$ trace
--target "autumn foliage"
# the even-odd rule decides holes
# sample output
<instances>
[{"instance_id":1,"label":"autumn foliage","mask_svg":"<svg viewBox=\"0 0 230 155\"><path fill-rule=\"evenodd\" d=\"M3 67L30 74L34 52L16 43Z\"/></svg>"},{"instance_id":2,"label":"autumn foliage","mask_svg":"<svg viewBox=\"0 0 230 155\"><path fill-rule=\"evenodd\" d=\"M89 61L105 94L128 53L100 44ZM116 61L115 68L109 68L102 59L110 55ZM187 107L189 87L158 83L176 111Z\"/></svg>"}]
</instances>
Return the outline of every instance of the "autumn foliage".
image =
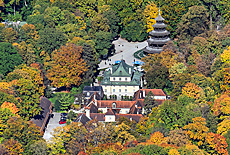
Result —
<instances>
[{"instance_id":1,"label":"autumn foliage","mask_svg":"<svg viewBox=\"0 0 230 155\"><path fill-rule=\"evenodd\" d=\"M52 58L51 67L48 71L47 70L49 79L52 80L52 85L56 87L66 86L67 87L71 87L71 85L75 85L78 86L81 84L82 78L81 78L85 73L88 69L87 70L86 62L81 58L82 48L73 44L68 44L65 46L61 46L59 50L55 50L52 54Z\"/></svg>"}]
</instances>

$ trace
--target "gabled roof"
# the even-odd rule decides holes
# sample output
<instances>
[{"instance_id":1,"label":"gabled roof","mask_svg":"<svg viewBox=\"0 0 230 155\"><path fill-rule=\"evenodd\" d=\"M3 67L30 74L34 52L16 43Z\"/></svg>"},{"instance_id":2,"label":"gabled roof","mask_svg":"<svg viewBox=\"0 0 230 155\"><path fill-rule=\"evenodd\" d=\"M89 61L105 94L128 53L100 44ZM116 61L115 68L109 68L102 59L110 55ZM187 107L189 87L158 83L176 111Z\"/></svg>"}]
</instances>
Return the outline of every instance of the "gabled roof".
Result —
<instances>
[{"instance_id":1,"label":"gabled roof","mask_svg":"<svg viewBox=\"0 0 230 155\"><path fill-rule=\"evenodd\" d=\"M109 100L99 100L101 101L97 101L97 107L100 108L113 108L113 103L116 103L116 108L130 108L134 103L135 105L135 101L123 101Z\"/></svg>"},{"instance_id":2,"label":"gabled roof","mask_svg":"<svg viewBox=\"0 0 230 155\"><path fill-rule=\"evenodd\" d=\"M112 109L110 107L110 110L109 108L105 114L106 115L115 115Z\"/></svg>"},{"instance_id":3,"label":"gabled roof","mask_svg":"<svg viewBox=\"0 0 230 155\"><path fill-rule=\"evenodd\" d=\"M90 113L97 113L98 111L98 107L93 103L88 104L90 105L86 105L88 106L84 108L87 109L91 110L90 111Z\"/></svg>"},{"instance_id":4,"label":"gabled roof","mask_svg":"<svg viewBox=\"0 0 230 155\"><path fill-rule=\"evenodd\" d=\"M155 96L166 96L166 95L163 91L162 89L144 89L140 89L143 93L144 91L145 90L145 96L147 96L147 94L151 91L154 95Z\"/></svg>"},{"instance_id":5,"label":"gabled roof","mask_svg":"<svg viewBox=\"0 0 230 155\"><path fill-rule=\"evenodd\" d=\"M73 121L76 122L80 122L84 125L89 121L91 120L85 115L85 114L81 113L77 115L77 119Z\"/></svg>"},{"instance_id":6,"label":"gabled roof","mask_svg":"<svg viewBox=\"0 0 230 155\"><path fill-rule=\"evenodd\" d=\"M95 98L97 100L101 100L103 98L96 92L94 92L90 97L88 100L88 103L87 104L91 103L91 101L95 102Z\"/></svg>"},{"instance_id":7,"label":"gabled roof","mask_svg":"<svg viewBox=\"0 0 230 155\"><path fill-rule=\"evenodd\" d=\"M126 64L124 60L120 60L122 61L120 62L115 70L113 68L113 74L112 72L111 77L129 77L132 75L130 74L129 73L129 68L131 68L131 74L132 72L134 67L132 66L128 66L130 65Z\"/></svg>"},{"instance_id":8,"label":"gabled roof","mask_svg":"<svg viewBox=\"0 0 230 155\"><path fill-rule=\"evenodd\" d=\"M41 133L44 129L48 119L50 113L51 115L52 111L52 105L53 105L51 101L45 97L40 97L40 105L39 105L41 108L42 109L41 114L39 114L35 116L31 120L35 125L36 123L36 126L40 127L40 131Z\"/></svg>"}]
</instances>

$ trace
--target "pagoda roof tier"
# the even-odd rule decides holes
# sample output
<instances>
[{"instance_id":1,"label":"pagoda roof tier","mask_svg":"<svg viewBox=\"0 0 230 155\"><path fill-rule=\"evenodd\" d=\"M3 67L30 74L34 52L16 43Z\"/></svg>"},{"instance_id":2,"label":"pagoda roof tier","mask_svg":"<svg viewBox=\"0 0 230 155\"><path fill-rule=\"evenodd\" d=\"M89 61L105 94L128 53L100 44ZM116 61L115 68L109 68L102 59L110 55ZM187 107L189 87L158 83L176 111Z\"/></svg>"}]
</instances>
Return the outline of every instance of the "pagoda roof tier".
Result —
<instances>
[{"instance_id":1,"label":"pagoda roof tier","mask_svg":"<svg viewBox=\"0 0 230 155\"><path fill-rule=\"evenodd\" d=\"M155 24L151 26L154 28L166 28L167 26L167 25L163 23L159 24L161 23L155 23Z\"/></svg>"},{"instance_id":2,"label":"pagoda roof tier","mask_svg":"<svg viewBox=\"0 0 230 155\"><path fill-rule=\"evenodd\" d=\"M165 36L170 34L171 33L166 30L164 31L158 31L152 30L152 31L148 33L152 36Z\"/></svg>"},{"instance_id":3,"label":"pagoda roof tier","mask_svg":"<svg viewBox=\"0 0 230 155\"><path fill-rule=\"evenodd\" d=\"M154 19L157 21L164 21L165 20L160 14L157 16L158 17Z\"/></svg>"},{"instance_id":4,"label":"pagoda roof tier","mask_svg":"<svg viewBox=\"0 0 230 155\"><path fill-rule=\"evenodd\" d=\"M149 45L154 44L163 44L167 43L170 39L170 38L159 40L153 39L151 38L147 40L148 44L151 44Z\"/></svg>"},{"instance_id":5,"label":"pagoda roof tier","mask_svg":"<svg viewBox=\"0 0 230 155\"><path fill-rule=\"evenodd\" d=\"M161 53L162 49L163 48L153 48L147 47L143 49L144 52L152 54L157 53Z\"/></svg>"}]
</instances>

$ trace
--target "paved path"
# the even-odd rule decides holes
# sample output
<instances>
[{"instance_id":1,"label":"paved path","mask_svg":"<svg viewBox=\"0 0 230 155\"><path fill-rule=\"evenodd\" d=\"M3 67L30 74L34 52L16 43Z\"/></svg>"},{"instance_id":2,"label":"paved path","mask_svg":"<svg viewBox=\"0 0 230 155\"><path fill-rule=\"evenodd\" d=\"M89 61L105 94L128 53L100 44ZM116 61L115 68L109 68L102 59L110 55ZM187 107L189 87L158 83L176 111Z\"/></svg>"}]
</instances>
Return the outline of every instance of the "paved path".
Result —
<instances>
[{"instance_id":1,"label":"paved path","mask_svg":"<svg viewBox=\"0 0 230 155\"><path fill-rule=\"evenodd\" d=\"M43 137L44 139L48 141L52 137L51 132L53 132L53 129L59 127L59 126L63 126L65 125L60 125L59 123L60 117L60 113L53 112L54 115L52 119L51 117L50 119L44 134Z\"/></svg>"},{"instance_id":2,"label":"paved path","mask_svg":"<svg viewBox=\"0 0 230 155\"><path fill-rule=\"evenodd\" d=\"M147 42L148 41L140 42L129 42L123 39L119 38L118 40L112 42L115 46L115 52L118 53L108 58L109 59L111 59L111 61L106 60L102 60L100 64L98 70L110 67L109 63L110 64L115 64L115 61L120 60L121 60L123 56L123 58L127 64L132 65L133 65L134 59L136 60L134 61L140 61L139 59L135 58L133 54L137 51L141 49L142 49L148 45ZM105 63L106 61L106 65Z\"/></svg>"}]
</instances>

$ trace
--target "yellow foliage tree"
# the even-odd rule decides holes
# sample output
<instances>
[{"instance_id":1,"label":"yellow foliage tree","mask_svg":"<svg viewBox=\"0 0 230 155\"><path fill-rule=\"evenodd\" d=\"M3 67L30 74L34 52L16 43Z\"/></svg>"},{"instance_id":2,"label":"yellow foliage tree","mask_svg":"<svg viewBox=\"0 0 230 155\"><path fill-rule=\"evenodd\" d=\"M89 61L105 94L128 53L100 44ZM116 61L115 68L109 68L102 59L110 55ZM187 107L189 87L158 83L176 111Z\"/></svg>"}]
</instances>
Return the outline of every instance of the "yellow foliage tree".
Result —
<instances>
[{"instance_id":1,"label":"yellow foliage tree","mask_svg":"<svg viewBox=\"0 0 230 155\"><path fill-rule=\"evenodd\" d=\"M176 150L178 149L170 149L168 153L168 155L180 155L180 153Z\"/></svg>"},{"instance_id":2,"label":"yellow foliage tree","mask_svg":"<svg viewBox=\"0 0 230 155\"><path fill-rule=\"evenodd\" d=\"M226 117L228 118L225 118L222 122L218 124L217 131L217 133L223 136L223 135L227 133L228 130L230 130L230 117Z\"/></svg>"},{"instance_id":3,"label":"yellow foliage tree","mask_svg":"<svg viewBox=\"0 0 230 155\"><path fill-rule=\"evenodd\" d=\"M146 24L147 30L147 32L149 32L153 30L153 29L152 25L156 23L155 19L158 15L159 12L157 6L154 2L147 2L150 4L146 5L146 6L143 13L144 16L147 21L147 26Z\"/></svg>"},{"instance_id":4,"label":"yellow foliage tree","mask_svg":"<svg viewBox=\"0 0 230 155\"><path fill-rule=\"evenodd\" d=\"M188 125L185 125L183 129L187 130L186 131L186 133L193 142L194 143L198 145L199 146L203 145L204 141L205 141L205 137L206 137L209 130L209 128L205 126L206 124L206 119L201 117L196 117L192 119L193 121L193 123L189 123Z\"/></svg>"},{"instance_id":5,"label":"yellow foliage tree","mask_svg":"<svg viewBox=\"0 0 230 155\"><path fill-rule=\"evenodd\" d=\"M228 48L223 50L223 54L221 54L222 62L230 63L230 45Z\"/></svg>"},{"instance_id":6,"label":"yellow foliage tree","mask_svg":"<svg viewBox=\"0 0 230 155\"><path fill-rule=\"evenodd\" d=\"M163 133L160 132L159 131L155 132L153 135L152 133L149 140L147 140L147 143L152 143L158 145L162 143L167 141L167 139L168 138L164 137Z\"/></svg>"},{"instance_id":7,"label":"yellow foliage tree","mask_svg":"<svg viewBox=\"0 0 230 155\"><path fill-rule=\"evenodd\" d=\"M193 83L188 83L185 85L186 86L182 88L182 95L185 95L192 98L196 99L200 98L203 90L201 90L203 89L199 87Z\"/></svg>"}]
</instances>

